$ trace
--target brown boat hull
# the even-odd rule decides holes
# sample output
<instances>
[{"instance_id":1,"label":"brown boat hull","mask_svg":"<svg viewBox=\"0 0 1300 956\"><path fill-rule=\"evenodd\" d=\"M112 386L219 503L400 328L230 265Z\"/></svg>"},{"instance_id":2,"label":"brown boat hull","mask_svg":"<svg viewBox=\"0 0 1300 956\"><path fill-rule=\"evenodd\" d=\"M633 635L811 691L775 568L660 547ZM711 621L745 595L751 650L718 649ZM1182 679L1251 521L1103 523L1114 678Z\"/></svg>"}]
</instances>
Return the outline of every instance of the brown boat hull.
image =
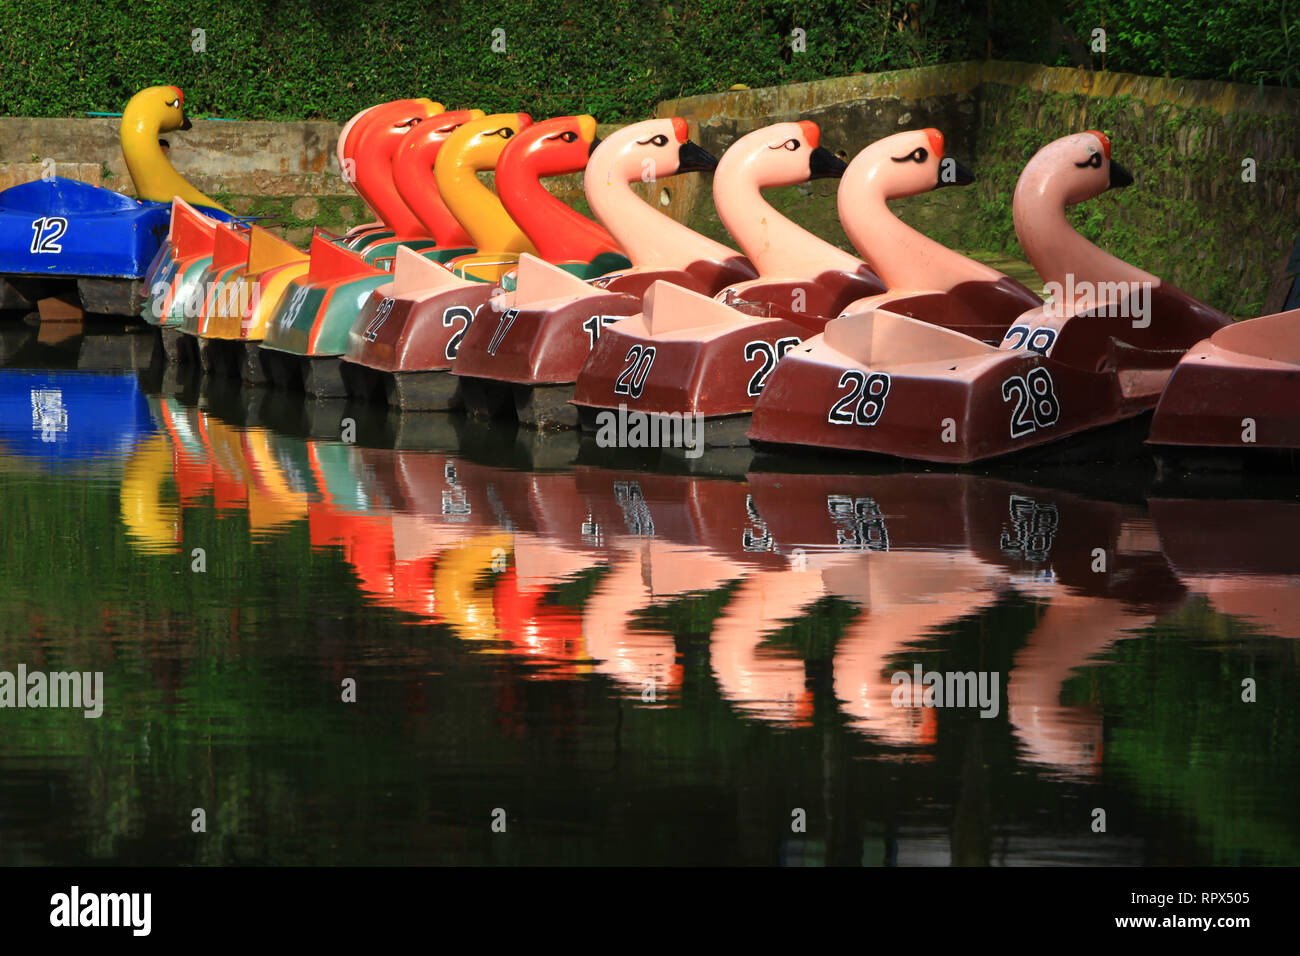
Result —
<instances>
[{"instance_id":1,"label":"brown boat hull","mask_svg":"<svg viewBox=\"0 0 1300 956\"><path fill-rule=\"evenodd\" d=\"M820 336L791 351L772 372L754 413L749 438L758 444L824 448L951 464L963 464L1017 452L1137 415L1144 409L1125 399L1117 374L1085 371L1055 362L1035 352L990 350L955 353L947 358L938 350L929 361L862 363L828 345ZM924 348L911 354L926 355Z\"/></svg>"},{"instance_id":2,"label":"brown boat hull","mask_svg":"<svg viewBox=\"0 0 1300 956\"><path fill-rule=\"evenodd\" d=\"M1216 333L1190 350L1177 365L1156 408L1148 441L1156 445L1241 449L1262 448L1300 449L1300 310L1245 321Z\"/></svg>"},{"instance_id":3,"label":"brown boat hull","mask_svg":"<svg viewBox=\"0 0 1300 956\"><path fill-rule=\"evenodd\" d=\"M471 286L454 287L423 298L386 298L373 294L349 332L344 358L349 362L381 372L398 373L450 370L456 360L463 338L468 332L480 307L486 306L494 287L492 283L477 283Z\"/></svg>"},{"instance_id":4,"label":"brown boat hull","mask_svg":"<svg viewBox=\"0 0 1300 956\"><path fill-rule=\"evenodd\" d=\"M709 337L677 338L625 334L619 322L604 331L578 377L573 402L582 409L615 409L624 404L629 412L702 415L707 418L746 415L752 411L766 380L778 358L808 335L809 329L783 319L753 317L751 321Z\"/></svg>"},{"instance_id":5,"label":"brown boat hull","mask_svg":"<svg viewBox=\"0 0 1300 956\"><path fill-rule=\"evenodd\" d=\"M490 303L480 306L462 342L454 367L454 374L505 383L529 385L574 383L601 332L611 323L641 311L641 299L616 293L575 300L557 308L494 310Z\"/></svg>"}]
</instances>

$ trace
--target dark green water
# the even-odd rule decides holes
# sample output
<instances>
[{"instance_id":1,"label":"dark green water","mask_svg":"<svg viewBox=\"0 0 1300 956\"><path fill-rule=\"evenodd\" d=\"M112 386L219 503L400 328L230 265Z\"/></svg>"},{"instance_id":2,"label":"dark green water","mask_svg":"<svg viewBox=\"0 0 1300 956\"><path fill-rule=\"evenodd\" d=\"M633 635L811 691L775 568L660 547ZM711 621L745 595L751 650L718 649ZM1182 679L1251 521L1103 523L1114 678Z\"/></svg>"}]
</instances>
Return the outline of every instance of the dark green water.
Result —
<instances>
[{"instance_id":1,"label":"dark green water","mask_svg":"<svg viewBox=\"0 0 1300 956\"><path fill-rule=\"evenodd\" d=\"M779 463L709 462L721 475L699 477L602 459L571 436L545 439L441 416L391 417L245 390L151 381L134 373L0 370L0 670L102 671L105 712L96 720L75 709L0 709L0 864L731 863L770 864L1299 864L1300 500L1230 478L1210 497L1125 472L801 474ZM890 676L916 667L997 675L996 709L893 707ZM74 343L36 353L43 363L76 366ZM356 443L339 441L344 416L357 421ZM1256 681L1256 702L1242 702L1243 679ZM206 832L192 831L193 809L205 810ZM355 680L356 702L342 701L345 680Z\"/></svg>"}]
</instances>

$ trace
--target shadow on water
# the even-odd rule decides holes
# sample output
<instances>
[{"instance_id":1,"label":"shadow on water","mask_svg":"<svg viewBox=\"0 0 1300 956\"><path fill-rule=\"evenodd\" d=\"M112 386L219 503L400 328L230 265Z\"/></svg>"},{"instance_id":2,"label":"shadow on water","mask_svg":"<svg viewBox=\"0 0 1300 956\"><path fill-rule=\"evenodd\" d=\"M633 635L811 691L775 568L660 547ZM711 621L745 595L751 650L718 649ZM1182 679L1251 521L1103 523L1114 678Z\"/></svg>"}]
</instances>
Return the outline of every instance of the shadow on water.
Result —
<instances>
[{"instance_id":1,"label":"shadow on water","mask_svg":"<svg viewBox=\"0 0 1300 956\"><path fill-rule=\"evenodd\" d=\"M576 433L544 434L437 413L399 415L371 406L326 402L148 366L139 341L106 341L92 350L139 372L0 369L1 669L103 672L104 714L92 720L73 708L0 709L0 861L7 863L767 863L771 864L1300 863L1300 830L1292 811L1298 772L1300 501L1282 480L1228 474L1211 494L1141 458L1123 467L1042 466L960 471L734 455L703 462L610 456ZM193 809L206 810L207 832L191 831Z\"/></svg>"}]
</instances>

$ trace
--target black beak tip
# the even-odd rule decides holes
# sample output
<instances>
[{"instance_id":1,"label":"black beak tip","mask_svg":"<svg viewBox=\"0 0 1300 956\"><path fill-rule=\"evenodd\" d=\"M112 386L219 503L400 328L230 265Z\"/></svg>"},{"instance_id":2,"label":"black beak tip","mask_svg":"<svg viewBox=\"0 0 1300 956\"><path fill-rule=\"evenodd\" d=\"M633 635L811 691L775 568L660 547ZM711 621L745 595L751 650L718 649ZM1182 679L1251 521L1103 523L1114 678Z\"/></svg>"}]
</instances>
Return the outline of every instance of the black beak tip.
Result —
<instances>
[{"instance_id":1,"label":"black beak tip","mask_svg":"<svg viewBox=\"0 0 1300 956\"><path fill-rule=\"evenodd\" d=\"M810 179L831 178L841 178L847 168L847 164L828 150L819 146L811 152L809 162Z\"/></svg>"},{"instance_id":2,"label":"black beak tip","mask_svg":"<svg viewBox=\"0 0 1300 956\"><path fill-rule=\"evenodd\" d=\"M188 115L183 114L183 121L179 129L182 130L190 130L192 127L192 123Z\"/></svg>"},{"instance_id":3,"label":"black beak tip","mask_svg":"<svg viewBox=\"0 0 1300 956\"><path fill-rule=\"evenodd\" d=\"M589 146L589 151L588 153L589 157L593 154L602 141L599 136L594 136Z\"/></svg>"},{"instance_id":4,"label":"black beak tip","mask_svg":"<svg viewBox=\"0 0 1300 956\"><path fill-rule=\"evenodd\" d=\"M1126 169L1116 162L1112 160L1109 164L1109 183L1108 188L1122 188L1131 185L1134 181L1133 177Z\"/></svg>"},{"instance_id":5,"label":"black beak tip","mask_svg":"<svg viewBox=\"0 0 1300 956\"><path fill-rule=\"evenodd\" d=\"M687 141L678 149L679 161L677 172L700 171L711 171L715 169L718 162L716 158L693 142Z\"/></svg>"},{"instance_id":6,"label":"black beak tip","mask_svg":"<svg viewBox=\"0 0 1300 956\"><path fill-rule=\"evenodd\" d=\"M963 186L971 184L976 180L974 172L954 159L945 159L940 162L940 169L937 187L952 186Z\"/></svg>"}]
</instances>

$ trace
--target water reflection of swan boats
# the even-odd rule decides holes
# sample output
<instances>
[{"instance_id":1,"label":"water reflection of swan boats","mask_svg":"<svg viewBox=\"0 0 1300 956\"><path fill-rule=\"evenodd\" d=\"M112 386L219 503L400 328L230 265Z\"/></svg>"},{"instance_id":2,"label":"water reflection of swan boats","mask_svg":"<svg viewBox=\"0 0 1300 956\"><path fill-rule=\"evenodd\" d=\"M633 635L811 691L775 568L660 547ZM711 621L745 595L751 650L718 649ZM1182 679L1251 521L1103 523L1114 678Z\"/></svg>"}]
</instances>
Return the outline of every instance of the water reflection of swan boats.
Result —
<instances>
[{"instance_id":1,"label":"water reflection of swan boats","mask_svg":"<svg viewBox=\"0 0 1300 956\"><path fill-rule=\"evenodd\" d=\"M1151 499L1150 507L1163 551L1181 582L1193 593L1206 596L1216 611L1245 622L1269 635L1300 639L1300 561L1294 545L1300 532L1300 503L1293 501L1185 499Z\"/></svg>"}]
</instances>

